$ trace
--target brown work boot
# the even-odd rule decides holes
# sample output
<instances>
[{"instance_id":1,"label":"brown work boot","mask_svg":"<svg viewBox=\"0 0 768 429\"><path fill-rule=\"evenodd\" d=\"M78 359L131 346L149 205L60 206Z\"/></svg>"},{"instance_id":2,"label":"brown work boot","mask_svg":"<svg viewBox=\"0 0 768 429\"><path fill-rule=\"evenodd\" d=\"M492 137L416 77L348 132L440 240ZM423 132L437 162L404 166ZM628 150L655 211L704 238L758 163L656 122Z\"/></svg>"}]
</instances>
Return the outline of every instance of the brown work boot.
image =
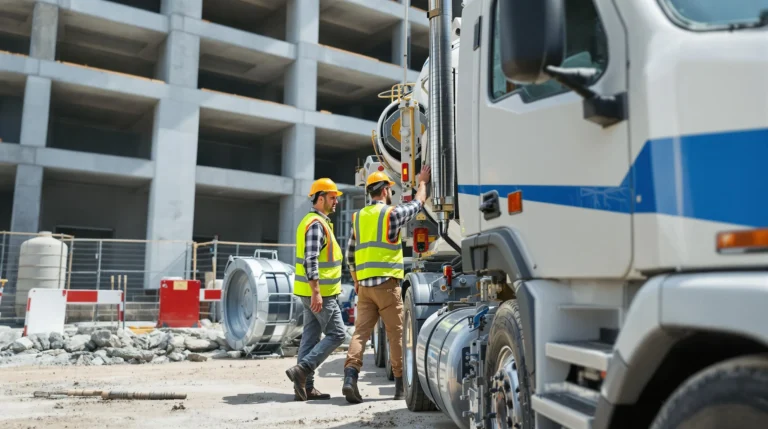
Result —
<instances>
[{"instance_id":1,"label":"brown work boot","mask_svg":"<svg viewBox=\"0 0 768 429\"><path fill-rule=\"evenodd\" d=\"M349 367L344 369L344 382L342 392L345 396L346 400L350 403L362 403L363 400L360 394L357 386L358 372L355 368Z\"/></svg>"},{"instance_id":2,"label":"brown work boot","mask_svg":"<svg viewBox=\"0 0 768 429\"><path fill-rule=\"evenodd\" d=\"M331 395L330 394L322 393L312 386L311 388L306 389L307 393L307 400L325 400L330 399Z\"/></svg>"},{"instance_id":3,"label":"brown work boot","mask_svg":"<svg viewBox=\"0 0 768 429\"><path fill-rule=\"evenodd\" d=\"M401 400L404 398L404 394L403 381L402 376L400 377L395 377L395 391L394 400Z\"/></svg>"},{"instance_id":4,"label":"brown work boot","mask_svg":"<svg viewBox=\"0 0 768 429\"><path fill-rule=\"evenodd\" d=\"M294 385L294 390L297 397L302 401L307 401L307 393L305 388L306 380L309 371L304 367L300 363L286 370L287 377L292 381Z\"/></svg>"}]
</instances>

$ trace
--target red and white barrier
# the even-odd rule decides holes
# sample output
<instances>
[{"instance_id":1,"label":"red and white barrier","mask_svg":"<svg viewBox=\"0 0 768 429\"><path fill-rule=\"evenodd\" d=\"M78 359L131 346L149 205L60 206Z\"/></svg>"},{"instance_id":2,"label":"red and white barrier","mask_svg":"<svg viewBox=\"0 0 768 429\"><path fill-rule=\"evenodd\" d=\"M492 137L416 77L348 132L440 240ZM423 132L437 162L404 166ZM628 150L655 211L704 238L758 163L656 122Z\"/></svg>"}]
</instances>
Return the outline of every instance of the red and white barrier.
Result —
<instances>
[{"instance_id":1,"label":"red and white barrier","mask_svg":"<svg viewBox=\"0 0 768 429\"><path fill-rule=\"evenodd\" d=\"M201 289L201 280L162 279L159 293L159 309L156 327L200 327L200 302L215 302L221 300L222 290L218 289Z\"/></svg>"},{"instance_id":2,"label":"red and white barrier","mask_svg":"<svg viewBox=\"0 0 768 429\"><path fill-rule=\"evenodd\" d=\"M29 291L28 296L24 330L22 335L26 336L39 333L47 333L54 332L63 333L67 305L118 305L118 323L123 321L123 329L125 325L124 315L125 307L125 295L123 290L78 290L33 288Z\"/></svg>"},{"instance_id":3,"label":"red and white barrier","mask_svg":"<svg viewBox=\"0 0 768 429\"><path fill-rule=\"evenodd\" d=\"M201 289L200 292L200 299L199 297L200 302L211 302L220 301L222 296L222 289Z\"/></svg>"}]
</instances>

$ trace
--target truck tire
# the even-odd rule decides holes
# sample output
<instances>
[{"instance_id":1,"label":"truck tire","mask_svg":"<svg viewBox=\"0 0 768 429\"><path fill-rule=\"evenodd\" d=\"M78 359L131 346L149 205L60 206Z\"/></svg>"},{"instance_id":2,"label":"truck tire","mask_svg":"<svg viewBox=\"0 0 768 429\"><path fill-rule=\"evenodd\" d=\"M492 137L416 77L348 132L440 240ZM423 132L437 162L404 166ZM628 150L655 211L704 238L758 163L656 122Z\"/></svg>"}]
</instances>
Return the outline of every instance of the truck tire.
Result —
<instances>
[{"instance_id":1,"label":"truck tire","mask_svg":"<svg viewBox=\"0 0 768 429\"><path fill-rule=\"evenodd\" d=\"M487 359L485 366L485 379L490 386L499 389L490 397L491 411L496 412L497 427L511 427L523 429L534 429L535 425L534 413L531 407L531 381L529 376L525 359L522 325L517 300L509 300L500 305L493 319L489 335L489 342L486 355ZM516 405L510 409L508 403Z\"/></svg>"},{"instance_id":2,"label":"truck tire","mask_svg":"<svg viewBox=\"0 0 768 429\"><path fill-rule=\"evenodd\" d=\"M385 331L383 322L380 318L374 329L373 338L374 349L375 353L375 363L376 367L384 368L388 359L386 344L386 331Z\"/></svg>"},{"instance_id":3,"label":"truck tire","mask_svg":"<svg viewBox=\"0 0 768 429\"><path fill-rule=\"evenodd\" d=\"M389 341L387 341L386 344L386 361L385 370L388 380L393 381L395 377L394 376L393 370L391 364L391 355Z\"/></svg>"},{"instance_id":4,"label":"truck tire","mask_svg":"<svg viewBox=\"0 0 768 429\"><path fill-rule=\"evenodd\" d=\"M416 368L416 340L423 322L416 319L414 312L414 301L412 288L408 288L405 293L404 302L404 315L403 319L404 327L402 342L403 358L403 383L407 408L412 412L431 411L436 410L436 406L431 402L422 389ZM408 353L409 348L411 352Z\"/></svg>"},{"instance_id":5,"label":"truck tire","mask_svg":"<svg viewBox=\"0 0 768 429\"><path fill-rule=\"evenodd\" d=\"M768 427L768 359L764 356L745 356L731 359L706 368L692 376L674 391L658 413L651 427L653 429L719 429L726 426L743 429L763 429Z\"/></svg>"}]
</instances>

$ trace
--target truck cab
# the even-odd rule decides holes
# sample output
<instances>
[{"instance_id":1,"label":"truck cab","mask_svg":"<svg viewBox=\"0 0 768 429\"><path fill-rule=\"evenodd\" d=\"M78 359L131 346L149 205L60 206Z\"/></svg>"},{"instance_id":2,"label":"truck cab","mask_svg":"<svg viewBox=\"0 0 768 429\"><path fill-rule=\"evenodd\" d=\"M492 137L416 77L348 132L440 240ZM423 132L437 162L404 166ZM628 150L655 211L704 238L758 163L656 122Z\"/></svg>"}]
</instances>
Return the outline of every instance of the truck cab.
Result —
<instances>
[{"instance_id":1,"label":"truck cab","mask_svg":"<svg viewBox=\"0 0 768 429\"><path fill-rule=\"evenodd\" d=\"M456 95L455 144L462 274L476 277L480 297L445 306L428 317L419 331L415 352L420 383L428 397L460 427L569 428L718 428L722 420L750 428L768 427L768 413L753 398L768 398L768 203L768 178L763 167L768 156L768 108L763 95L768 87L768 58L763 54L768 38L768 1L720 3L688 0L540 0L472 0L464 2Z\"/></svg>"}]
</instances>

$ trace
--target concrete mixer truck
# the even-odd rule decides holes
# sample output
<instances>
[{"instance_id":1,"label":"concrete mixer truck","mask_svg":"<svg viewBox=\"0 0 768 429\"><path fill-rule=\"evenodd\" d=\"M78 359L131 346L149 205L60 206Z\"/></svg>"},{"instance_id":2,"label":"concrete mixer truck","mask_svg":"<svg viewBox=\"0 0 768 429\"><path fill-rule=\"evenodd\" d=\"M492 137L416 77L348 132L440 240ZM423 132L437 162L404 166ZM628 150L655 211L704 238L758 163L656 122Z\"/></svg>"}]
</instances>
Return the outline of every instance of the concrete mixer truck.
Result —
<instances>
[{"instance_id":1,"label":"concrete mixer truck","mask_svg":"<svg viewBox=\"0 0 768 429\"><path fill-rule=\"evenodd\" d=\"M459 12L450 1L429 0L430 57L421 82L394 88L398 107L383 116L365 170L384 168L400 185L404 200L411 196L412 174L425 162L433 167L428 205L406 234L414 252L414 266L402 283L405 292L404 371L408 408L415 411L438 408L460 428L576 429L643 428L666 429L763 428L768 426L768 252L768 183L765 170L768 148L765 47L768 3L739 1L726 4L689 0L466 0ZM462 44L450 40L452 17L461 16ZM452 68L452 43L458 54ZM401 135L388 145L386 135Z\"/></svg>"}]
</instances>

